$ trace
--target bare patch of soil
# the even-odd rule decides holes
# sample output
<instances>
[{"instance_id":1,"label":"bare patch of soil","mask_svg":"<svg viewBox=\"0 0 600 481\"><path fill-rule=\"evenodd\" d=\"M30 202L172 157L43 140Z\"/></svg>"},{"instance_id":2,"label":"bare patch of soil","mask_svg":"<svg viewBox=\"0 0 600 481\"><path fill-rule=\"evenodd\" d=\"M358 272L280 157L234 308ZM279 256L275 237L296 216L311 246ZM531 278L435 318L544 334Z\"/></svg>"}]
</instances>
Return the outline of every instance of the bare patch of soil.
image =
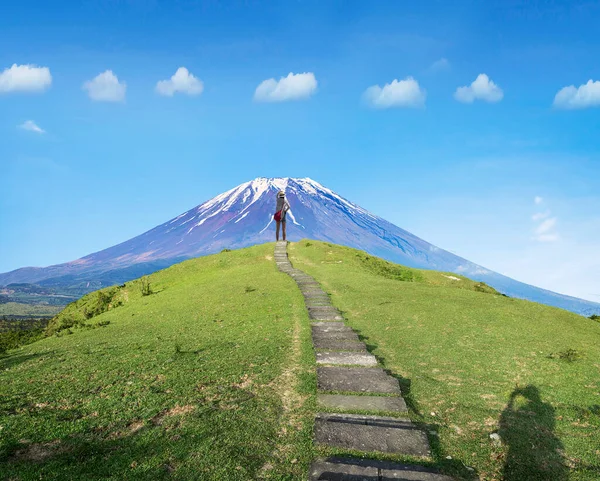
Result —
<instances>
[{"instance_id":1,"label":"bare patch of soil","mask_svg":"<svg viewBox=\"0 0 600 481\"><path fill-rule=\"evenodd\" d=\"M46 443L30 443L26 440L22 440L19 442L25 446L19 449L13 454L12 459L14 461L23 461L40 463L52 457L67 451L66 447L62 445L60 440L56 440Z\"/></svg>"},{"instance_id":2,"label":"bare patch of soil","mask_svg":"<svg viewBox=\"0 0 600 481\"><path fill-rule=\"evenodd\" d=\"M192 412L197 408L193 405L186 405L184 406L175 406L175 407L160 413L153 418L152 419L152 423L155 425L161 425L166 418L174 416L184 415L188 414Z\"/></svg>"}]
</instances>

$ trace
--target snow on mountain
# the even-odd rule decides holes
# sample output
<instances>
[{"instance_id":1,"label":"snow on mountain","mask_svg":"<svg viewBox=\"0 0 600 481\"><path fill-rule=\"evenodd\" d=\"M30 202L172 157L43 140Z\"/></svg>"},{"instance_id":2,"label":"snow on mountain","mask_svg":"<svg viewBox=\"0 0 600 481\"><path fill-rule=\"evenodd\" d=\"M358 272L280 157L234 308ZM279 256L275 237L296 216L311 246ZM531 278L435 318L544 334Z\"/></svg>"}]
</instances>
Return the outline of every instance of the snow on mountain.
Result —
<instances>
[{"instance_id":1,"label":"snow on mountain","mask_svg":"<svg viewBox=\"0 0 600 481\"><path fill-rule=\"evenodd\" d=\"M274 224L273 217L276 194L279 190L284 190L291 206L287 224L288 240L311 238L358 248L383 258L409 266L457 273L485 282L510 296L520 297L564 308L587 315L600 311L600 304L565 296L524 284L503 276L430 244L423 240L356 205L310 178L257 178L221 194L149 231L120 244L69 263L43 268L25 268L0 275L0 286L14 282L69 283L103 279L107 282L123 281L168 265L186 258L218 252L225 248L238 248L274 240Z\"/></svg>"}]
</instances>

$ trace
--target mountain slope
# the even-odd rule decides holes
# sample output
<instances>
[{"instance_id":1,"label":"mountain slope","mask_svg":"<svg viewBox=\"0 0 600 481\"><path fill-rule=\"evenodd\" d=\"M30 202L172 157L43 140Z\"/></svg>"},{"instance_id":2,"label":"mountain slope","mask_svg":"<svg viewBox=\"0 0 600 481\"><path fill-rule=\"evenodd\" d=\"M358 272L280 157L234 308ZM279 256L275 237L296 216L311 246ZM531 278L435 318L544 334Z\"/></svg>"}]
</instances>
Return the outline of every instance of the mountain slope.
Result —
<instances>
[{"instance_id":1,"label":"mountain slope","mask_svg":"<svg viewBox=\"0 0 600 481\"><path fill-rule=\"evenodd\" d=\"M433 245L396 226L356 205L311 179L278 178L274 179L258 178L242 184L130 240L72 262L44 268L25 268L0 275L0 285L18 282L30 282L45 285L90 285L90 289L125 281L167 266L186 258L218 252L224 248L239 248L272 240L274 227L272 217L276 192L284 189L292 207L288 223L288 239L312 238L355 247L392 261L412 267L441 270L458 273L489 284L506 294L564 308L585 315L600 312L600 304L558 294L522 283L491 271Z\"/></svg>"},{"instance_id":2,"label":"mountain slope","mask_svg":"<svg viewBox=\"0 0 600 481\"><path fill-rule=\"evenodd\" d=\"M260 478L261 468L270 462L274 480L300 480L312 458L312 423L314 415L304 403L307 390L315 383L308 317L301 294L290 277L278 272L272 259L273 243L187 261L148 276L152 293L143 297L138 280L116 289L120 297L111 299L112 308L99 315L99 292L89 294L67 308L61 319L71 315L74 327L0 356L0 474L0 479L112 480L225 480L240 481Z\"/></svg>"}]
</instances>

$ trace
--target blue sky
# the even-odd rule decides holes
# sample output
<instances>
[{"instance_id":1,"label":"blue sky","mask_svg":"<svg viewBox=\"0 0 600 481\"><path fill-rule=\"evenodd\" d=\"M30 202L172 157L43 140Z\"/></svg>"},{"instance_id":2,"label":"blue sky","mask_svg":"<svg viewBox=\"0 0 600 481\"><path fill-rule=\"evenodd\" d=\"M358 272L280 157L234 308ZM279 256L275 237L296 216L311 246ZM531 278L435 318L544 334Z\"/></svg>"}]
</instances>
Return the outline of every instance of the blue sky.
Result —
<instances>
[{"instance_id":1,"label":"blue sky","mask_svg":"<svg viewBox=\"0 0 600 481\"><path fill-rule=\"evenodd\" d=\"M432 2L292 1L270 2L120 1L49 2L25 1L0 4L0 202L0 272L28 265L42 266L67 261L124 241L242 182L261 176L311 177L358 204L437 245L501 273L546 288L600 302L600 82L599 2ZM157 82L169 80L181 66L190 74L157 92ZM84 84L107 72L105 89L84 88ZM267 79L274 79L261 96L255 90ZM312 74L279 84L289 74Z\"/></svg>"}]
</instances>

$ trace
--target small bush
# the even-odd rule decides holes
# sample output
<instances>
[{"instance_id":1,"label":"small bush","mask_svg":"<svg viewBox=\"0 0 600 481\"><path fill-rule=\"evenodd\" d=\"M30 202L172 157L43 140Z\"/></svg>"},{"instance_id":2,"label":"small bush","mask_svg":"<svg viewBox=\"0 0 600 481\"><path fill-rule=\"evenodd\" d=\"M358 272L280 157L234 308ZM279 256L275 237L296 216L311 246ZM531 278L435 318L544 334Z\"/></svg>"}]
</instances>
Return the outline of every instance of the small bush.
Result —
<instances>
[{"instance_id":1,"label":"small bush","mask_svg":"<svg viewBox=\"0 0 600 481\"><path fill-rule=\"evenodd\" d=\"M600 315L597 315L595 314L588 317L592 320L594 320L600 322Z\"/></svg>"},{"instance_id":2,"label":"small bush","mask_svg":"<svg viewBox=\"0 0 600 481\"><path fill-rule=\"evenodd\" d=\"M579 360L582 356L580 352L574 349L571 348L555 353L550 354L548 357L552 359L559 359L570 363Z\"/></svg>"},{"instance_id":3,"label":"small bush","mask_svg":"<svg viewBox=\"0 0 600 481\"><path fill-rule=\"evenodd\" d=\"M245 288L245 292L248 293L253 292L257 290L255 287L250 286L246 286Z\"/></svg>"},{"instance_id":4,"label":"small bush","mask_svg":"<svg viewBox=\"0 0 600 481\"><path fill-rule=\"evenodd\" d=\"M45 333L47 337L56 334L62 330L71 328L94 327L87 324L86 321L109 310L123 305L124 301L121 287L115 286L93 292L70 304L62 311L50 320Z\"/></svg>"},{"instance_id":5,"label":"small bush","mask_svg":"<svg viewBox=\"0 0 600 481\"><path fill-rule=\"evenodd\" d=\"M365 268L375 274L386 278L400 281L411 282L419 281L421 278L420 274L406 267L392 263L376 257L359 253L357 256Z\"/></svg>"},{"instance_id":6,"label":"small bush","mask_svg":"<svg viewBox=\"0 0 600 481\"><path fill-rule=\"evenodd\" d=\"M306 242L305 245L305 247L309 247L313 245L311 242Z\"/></svg>"},{"instance_id":7,"label":"small bush","mask_svg":"<svg viewBox=\"0 0 600 481\"><path fill-rule=\"evenodd\" d=\"M495 289L483 282L479 282L475 284L474 285L474 290L478 292L486 293L499 294Z\"/></svg>"},{"instance_id":8,"label":"small bush","mask_svg":"<svg viewBox=\"0 0 600 481\"><path fill-rule=\"evenodd\" d=\"M147 276L143 276L140 280L140 289L142 296L147 296L152 294L153 292L151 287L150 282Z\"/></svg>"},{"instance_id":9,"label":"small bush","mask_svg":"<svg viewBox=\"0 0 600 481\"><path fill-rule=\"evenodd\" d=\"M221 253L231 252L231 249L226 248L222 250Z\"/></svg>"}]
</instances>

